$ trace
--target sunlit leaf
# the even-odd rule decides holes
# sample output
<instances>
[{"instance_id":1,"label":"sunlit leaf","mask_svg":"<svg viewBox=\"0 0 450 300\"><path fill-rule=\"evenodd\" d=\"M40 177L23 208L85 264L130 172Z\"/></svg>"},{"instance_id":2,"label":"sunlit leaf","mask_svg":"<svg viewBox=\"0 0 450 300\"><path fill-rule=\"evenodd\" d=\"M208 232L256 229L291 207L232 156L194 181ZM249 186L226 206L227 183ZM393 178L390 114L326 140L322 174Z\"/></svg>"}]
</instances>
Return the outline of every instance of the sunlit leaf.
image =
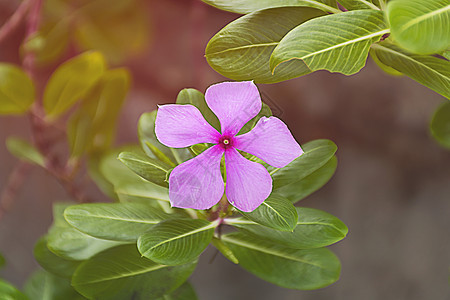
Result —
<instances>
[{"instance_id":1,"label":"sunlit leaf","mask_svg":"<svg viewBox=\"0 0 450 300\"><path fill-rule=\"evenodd\" d=\"M256 209L253 211L248 213L244 212L241 212L244 216L253 221L264 226L283 231L293 231L297 224L298 218L297 212L295 208L291 202L287 199L281 196L277 195L271 195Z\"/></svg>"},{"instance_id":2,"label":"sunlit leaf","mask_svg":"<svg viewBox=\"0 0 450 300\"><path fill-rule=\"evenodd\" d=\"M385 1L383 0L338 0L339 3L344 7L349 10L368 9L372 9L379 10L380 8L380 1Z\"/></svg>"},{"instance_id":3,"label":"sunlit leaf","mask_svg":"<svg viewBox=\"0 0 450 300\"><path fill-rule=\"evenodd\" d=\"M137 251L135 244L121 246L107 250L98 254L81 265L75 273L72 279L72 284L78 292L91 299L134 299L139 300L156 299L175 290L188 278L196 266L196 261L183 265L171 267L164 265L158 264L144 257Z\"/></svg>"},{"instance_id":4,"label":"sunlit leaf","mask_svg":"<svg viewBox=\"0 0 450 300\"><path fill-rule=\"evenodd\" d=\"M269 61L272 52L282 39L288 32L309 19L323 15L322 11L316 9L299 7L282 7L258 11L242 17L230 23L215 35L209 42L206 48L206 58L211 67L221 74L234 80L253 80L258 83L272 83L286 80L310 73L311 71L302 61L294 60L288 62L280 65L273 74L270 68Z\"/></svg>"},{"instance_id":5,"label":"sunlit leaf","mask_svg":"<svg viewBox=\"0 0 450 300\"><path fill-rule=\"evenodd\" d=\"M39 270L32 275L28 280L25 285L24 289L25 293L30 299L37 300L54 300L58 299L71 300L81 300L86 299L78 293L70 284L70 279L62 278L47 272L43 270Z\"/></svg>"},{"instance_id":6,"label":"sunlit leaf","mask_svg":"<svg viewBox=\"0 0 450 300\"><path fill-rule=\"evenodd\" d=\"M381 43L373 45L371 51L375 53L382 63L389 66L442 95L447 98L450 98L450 61L430 56L417 55L411 54L403 50L391 43L385 41Z\"/></svg>"},{"instance_id":7,"label":"sunlit leaf","mask_svg":"<svg viewBox=\"0 0 450 300\"><path fill-rule=\"evenodd\" d=\"M214 232L214 228L218 225L216 221L212 223L206 220L194 219L174 219L164 221L154 226L151 230L140 237L137 244L140 253L144 256L156 262L167 265L177 265L186 263L196 259L204 250L210 242Z\"/></svg>"},{"instance_id":8,"label":"sunlit leaf","mask_svg":"<svg viewBox=\"0 0 450 300\"><path fill-rule=\"evenodd\" d=\"M339 278L341 266L339 261L335 255L327 249L323 248L303 250L292 249L269 242L266 239L248 235L239 232L225 235L221 238L225 243L233 252L239 260L240 265L248 271L262 279L285 288L304 290L316 289L330 285Z\"/></svg>"},{"instance_id":9,"label":"sunlit leaf","mask_svg":"<svg viewBox=\"0 0 450 300\"><path fill-rule=\"evenodd\" d=\"M45 89L43 98L44 108L47 114L52 117L56 117L65 112L86 94L92 86L97 83L104 71L106 66L103 56L98 52L88 52L77 56L60 65L51 76Z\"/></svg>"},{"instance_id":10,"label":"sunlit leaf","mask_svg":"<svg viewBox=\"0 0 450 300\"><path fill-rule=\"evenodd\" d=\"M421 54L431 54L438 53L450 47L450 4L448 0L397 0L388 2L387 11L387 15L391 28L392 37L400 46L414 53Z\"/></svg>"},{"instance_id":11,"label":"sunlit leaf","mask_svg":"<svg viewBox=\"0 0 450 300\"><path fill-rule=\"evenodd\" d=\"M30 299L26 296L15 287L9 283L1 279L0 280L0 295L2 296L2 300L27 300Z\"/></svg>"},{"instance_id":12,"label":"sunlit leaf","mask_svg":"<svg viewBox=\"0 0 450 300\"><path fill-rule=\"evenodd\" d=\"M33 83L26 73L20 68L14 65L5 63L0 63L0 115L5 114L9 114L13 115L26 113L35 100L35 91Z\"/></svg>"},{"instance_id":13,"label":"sunlit leaf","mask_svg":"<svg viewBox=\"0 0 450 300\"><path fill-rule=\"evenodd\" d=\"M91 204L83 204L71 206L65 209L64 216L68 223L77 229L85 233L98 238L111 240L136 241L139 236L148 231L156 224L170 216L167 214L148 205L137 203L95 203Z\"/></svg>"},{"instance_id":14,"label":"sunlit leaf","mask_svg":"<svg viewBox=\"0 0 450 300\"><path fill-rule=\"evenodd\" d=\"M450 102L446 101L436 110L431 121L430 128L431 132L433 136L439 143L445 147L450 149Z\"/></svg>"},{"instance_id":15,"label":"sunlit leaf","mask_svg":"<svg viewBox=\"0 0 450 300\"><path fill-rule=\"evenodd\" d=\"M6 139L6 144L8 151L16 157L24 161L31 163L36 164L43 167L45 166L45 159L41 153L32 145L27 141L20 138L14 137L10 137Z\"/></svg>"},{"instance_id":16,"label":"sunlit leaf","mask_svg":"<svg viewBox=\"0 0 450 300\"><path fill-rule=\"evenodd\" d=\"M313 71L324 69L333 72L339 72L346 75L350 75L358 72L365 64L371 44L378 41L383 35L389 32L388 27L384 20L384 16L383 12L376 10L357 10L338 14L319 17L308 21L302 24L289 32L281 41L274 50L270 59L270 67L275 73L277 66L291 60L301 60Z\"/></svg>"},{"instance_id":17,"label":"sunlit leaf","mask_svg":"<svg viewBox=\"0 0 450 300\"><path fill-rule=\"evenodd\" d=\"M377 53L376 51L372 51L372 48L369 53L370 53L370 56L375 63L385 72L390 75L397 76L402 76L403 74L395 69L381 62L382 61L378 58Z\"/></svg>"}]
</instances>

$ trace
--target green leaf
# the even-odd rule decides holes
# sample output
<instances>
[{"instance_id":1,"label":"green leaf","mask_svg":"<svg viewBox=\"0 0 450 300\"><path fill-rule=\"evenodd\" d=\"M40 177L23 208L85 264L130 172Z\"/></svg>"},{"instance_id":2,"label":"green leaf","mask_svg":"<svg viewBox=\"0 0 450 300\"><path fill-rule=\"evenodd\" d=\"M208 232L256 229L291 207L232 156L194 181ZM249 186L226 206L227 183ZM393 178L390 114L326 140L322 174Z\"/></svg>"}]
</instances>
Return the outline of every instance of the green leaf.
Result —
<instances>
[{"instance_id":1,"label":"green leaf","mask_svg":"<svg viewBox=\"0 0 450 300\"><path fill-rule=\"evenodd\" d=\"M149 157L143 154L128 152L121 152L117 158L123 163L131 170L143 178L149 181L162 186L168 187L168 182L167 184L166 179L171 168L171 166L163 162Z\"/></svg>"},{"instance_id":2,"label":"green leaf","mask_svg":"<svg viewBox=\"0 0 450 300\"><path fill-rule=\"evenodd\" d=\"M260 118L264 117L268 117L272 116L272 112L270 108L267 104L263 103L262 102L262 106L260 112L253 118L242 127L238 134L238 135L243 134L248 132L255 127Z\"/></svg>"},{"instance_id":3,"label":"green leaf","mask_svg":"<svg viewBox=\"0 0 450 300\"><path fill-rule=\"evenodd\" d=\"M5 63L0 63L0 115L5 114L13 115L26 113L35 100L35 93L34 84L25 72L20 68L14 65Z\"/></svg>"},{"instance_id":4,"label":"green leaf","mask_svg":"<svg viewBox=\"0 0 450 300\"><path fill-rule=\"evenodd\" d=\"M228 259L235 264L239 264L239 262L238 260L233 253L230 248L229 248L219 239L215 237L213 237L211 243L212 241L213 246L219 251Z\"/></svg>"},{"instance_id":5,"label":"green leaf","mask_svg":"<svg viewBox=\"0 0 450 300\"><path fill-rule=\"evenodd\" d=\"M319 10L310 8L294 7L282 7L258 11L240 18L230 23L215 35L209 42L206 48L206 58L211 67L221 74L234 80L253 80L258 83L274 83L294 78L311 72L304 62L297 60L293 60L279 66L272 75L269 63L272 52L286 34L291 30L309 19L319 16L324 14Z\"/></svg>"},{"instance_id":6,"label":"green leaf","mask_svg":"<svg viewBox=\"0 0 450 300\"><path fill-rule=\"evenodd\" d=\"M220 132L220 124L218 119L214 113L210 109L205 100L205 96L199 91L195 89L191 88L187 88L180 91L177 97L176 102L178 104L190 104L198 108L207 122Z\"/></svg>"},{"instance_id":7,"label":"green leaf","mask_svg":"<svg viewBox=\"0 0 450 300\"><path fill-rule=\"evenodd\" d=\"M400 46L414 53L421 54L431 54L438 53L450 47L450 5L448 0L397 0L388 2L387 11L387 15L391 28L392 37Z\"/></svg>"},{"instance_id":8,"label":"green leaf","mask_svg":"<svg viewBox=\"0 0 450 300\"><path fill-rule=\"evenodd\" d=\"M10 137L6 139L6 144L8 151L16 157L24 161L41 166L41 167L45 167L45 159L41 153L32 145L27 141L20 138L14 137Z\"/></svg>"},{"instance_id":9,"label":"green leaf","mask_svg":"<svg viewBox=\"0 0 450 300\"><path fill-rule=\"evenodd\" d=\"M265 9L281 7L288 7L301 6L317 8L322 10L326 12L336 13L340 13L341 11L337 9L336 1L332 0L260 0L256 1L240 0L201 0L210 5L220 9L232 12L244 14L254 12Z\"/></svg>"},{"instance_id":10,"label":"green leaf","mask_svg":"<svg viewBox=\"0 0 450 300\"><path fill-rule=\"evenodd\" d=\"M33 253L36 260L45 270L60 277L69 278L71 277L75 270L80 264L83 261L72 260L68 260L60 257L56 255L48 249L47 244L47 240L46 235L38 240L34 248L34 252Z\"/></svg>"},{"instance_id":11,"label":"green leaf","mask_svg":"<svg viewBox=\"0 0 450 300\"><path fill-rule=\"evenodd\" d=\"M158 298L158 300L198 300L198 298L195 291L192 286L189 282L186 282L177 289L171 293L163 296L162 298Z\"/></svg>"},{"instance_id":12,"label":"green leaf","mask_svg":"<svg viewBox=\"0 0 450 300\"><path fill-rule=\"evenodd\" d=\"M281 196L277 195L271 195L256 209L253 211L248 213L244 212L241 212L245 217L257 223L267 227L282 231L293 231L297 224L298 218L297 212L295 208L291 202L285 198Z\"/></svg>"},{"instance_id":13,"label":"green leaf","mask_svg":"<svg viewBox=\"0 0 450 300\"><path fill-rule=\"evenodd\" d=\"M87 152L100 152L104 151L110 147L114 139L116 124L119 113L128 91L130 83L130 76L127 70L123 69L114 69L105 72L94 87L86 94L79 108L71 117L68 123L68 138L72 157L78 157Z\"/></svg>"},{"instance_id":14,"label":"green leaf","mask_svg":"<svg viewBox=\"0 0 450 300\"><path fill-rule=\"evenodd\" d=\"M55 204L53 209L54 211L54 222L47 236L47 246L49 250L58 256L68 260L85 260L106 249L122 244L119 242L98 239L83 233L77 230L67 223L63 216L64 209L69 205L66 204Z\"/></svg>"},{"instance_id":15,"label":"green leaf","mask_svg":"<svg viewBox=\"0 0 450 300\"><path fill-rule=\"evenodd\" d=\"M45 112L52 118L59 116L70 108L88 92L97 82L104 73L106 66L104 59L101 53L97 52L88 52L77 56L67 61L58 67L55 72L51 75L44 92L43 100Z\"/></svg>"},{"instance_id":16,"label":"green leaf","mask_svg":"<svg viewBox=\"0 0 450 300\"><path fill-rule=\"evenodd\" d=\"M273 195L279 195L289 200L293 203L295 203L303 199L319 189L323 186L330 180L334 173L336 169L337 165L337 159L334 155L330 160L321 167L309 175L299 180L283 186L273 191Z\"/></svg>"},{"instance_id":17,"label":"green leaf","mask_svg":"<svg viewBox=\"0 0 450 300\"><path fill-rule=\"evenodd\" d=\"M337 147L331 140L318 140L310 141L302 146L304 153L299 157L283 168L272 171L273 185L273 189L274 193L278 189L293 182L297 182L316 171L328 162L333 156L337 150Z\"/></svg>"},{"instance_id":18,"label":"green leaf","mask_svg":"<svg viewBox=\"0 0 450 300\"><path fill-rule=\"evenodd\" d=\"M379 10L380 5L380 1L385 1L383 0L338 0L339 3L345 8L349 10L370 9Z\"/></svg>"},{"instance_id":19,"label":"green leaf","mask_svg":"<svg viewBox=\"0 0 450 300\"><path fill-rule=\"evenodd\" d=\"M137 244L139 251L142 255L158 263L169 265L177 265L186 263L196 259L204 250L210 242L213 236L215 227L219 226L217 222L212 223L206 220L194 219L174 219L164 221L154 226L151 230L140 237Z\"/></svg>"},{"instance_id":20,"label":"green leaf","mask_svg":"<svg viewBox=\"0 0 450 300\"><path fill-rule=\"evenodd\" d=\"M6 261L2 254L0 252L0 269L5 266L6 262Z\"/></svg>"},{"instance_id":21,"label":"green leaf","mask_svg":"<svg viewBox=\"0 0 450 300\"><path fill-rule=\"evenodd\" d=\"M158 264L141 256L134 245L125 245L113 248L100 253L82 264L75 273L72 279L72 284L78 292L90 299L133 299L140 300L155 299L171 292L180 286L190 275L196 266L196 261L183 265L171 267L170 266Z\"/></svg>"},{"instance_id":22,"label":"green leaf","mask_svg":"<svg viewBox=\"0 0 450 300\"><path fill-rule=\"evenodd\" d=\"M54 299L75 300L87 299L82 296L72 287L70 283L70 279L62 278L54 275L43 270L39 270L32 275L28 280L25 285L24 291L27 296L31 299L36 300L50 300Z\"/></svg>"},{"instance_id":23,"label":"green leaf","mask_svg":"<svg viewBox=\"0 0 450 300\"><path fill-rule=\"evenodd\" d=\"M270 64L271 70L276 72L276 68L282 63L292 60L297 59L301 60L313 71L324 69L333 72L338 72L348 75L356 73L364 67L371 44L376 42L385 34L390 32L384 20L383 12L375 10L358 10L315 18L304 23L292 30L285 36L274 50L270 59Z\"/></svg>"},{"instance_id":24,"label":"green leaf","mask_svg":"<svg viewBox=\"0 0 450 300\"><path fill-rule=\"evenodd\" d=\"M441 55L448 60L450 60L450 50L445 50L447 51L444 51Z\"/></svg>"},{"instance_id":25,"label":"green leaf","mask_svg":"<svg viewBox=\"0 0 450 300\"><path fill-rule=\"evenodd\" d=\"M450 102L446 101L441 105L439 107L434 114L431 121L430 128L431 133L436 140L443 146L450 149Z\"/></svg>"},{"instance_id":26,"label":"green leaf","mask_svg":"<svg viewBox=\"0 0 450 300\"><path fill-rule=\"evenodd\" d=\"M96 203L94 204L83 204L71 206L65 209L64 216L68 223L80 231L92 236L103 239L122 241L136 241L139 236L150 230L153 226L161 221L170 217L169 215L148 205L137 203Z\"/></svg>"},{"instance_id":27,"label":"green leaf","mask_svg":"<svg viewBox=\"0 0 450 300\"><path fill-rule=\"evenodd\" d=\"M2 298L2 300L28 300L28 297L26 296L11 284L1 279L0 280L0 294Z\"/></svg>"},{"instance_id":28,"label":"green leaf","mask_svg":"<svg viewBox=\"0 0 450 300\"><path fill-rule=\"evenodd\" d=\"M416 81L444 96L445 97L450 99L450 62L446 60L430 56L424 56L411 54L388 42L385 41L381 43L373 45L371 51L373 51L383 64L387 65L404 74L410 77Z\"/></svg>"},{"instance_id":29,"label":"green leaf","mask_svg":"<svg viewBox=\"0 0 450 300\"><path fill-rule=\"evenodd\" d=\"M371 49L369 53L370 53L370 56L374 62L378 65L378 67L388 74L390 75L397 76L403 76L403 74L395 69L381 62L381 60L377 57L376 52Z\"/></svg>"},{"instance_id":30,"label":"green leaf","mask_svg":"<svg viewBox=\"0 0 450 300\"><path fill-rule=\"evenodd\" d=\"M239 260L242 267L256 276L262 279L285 288L304 290L309 290L316 289L327 286L338 280L340 273L341 266L339 261L335 255L329 250L324 248L303 250L292 249L268 242L264 239L248 235L239 232L229 234L222 237L222 239L225 243L233 252Z\"/></svg>"},{"instance_id":31,"label":"green leaf","mask_svg":"<svg viewBox=\"0 0 450 300\"><path fill-rule=\"evenodd\" d=\"M333 244L343 239L348 234L348 229L346 225L336 217L332 215L317 209L296 207L299 219L293 232L284 232L260 226L244 219L233 219L226 223L230 224L244 231L261 237L284 246L297 249L304 249L319 248Z\"/></svg>"}]
</instances>

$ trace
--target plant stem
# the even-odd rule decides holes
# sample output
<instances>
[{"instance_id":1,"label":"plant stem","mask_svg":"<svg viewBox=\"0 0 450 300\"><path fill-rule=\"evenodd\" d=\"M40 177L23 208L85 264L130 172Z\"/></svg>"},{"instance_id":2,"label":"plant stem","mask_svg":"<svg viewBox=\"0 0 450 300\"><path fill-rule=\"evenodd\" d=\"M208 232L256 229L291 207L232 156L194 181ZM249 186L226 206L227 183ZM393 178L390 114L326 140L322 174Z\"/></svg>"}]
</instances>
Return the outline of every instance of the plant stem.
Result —
<instances>
[{"instance_id":1,"label":"plant stem","mask_svg":"<svg viewBox=\"0 0 450 300\"><path fill-rule=\"evenodd\" d=\"M9 35L14 32L14 31L21 23L25 17L33 1L29 0L24 0L19 6L16 10L4 24L0 29L0 43Z\"/></svg>"},{"instance_id":2,"label":"plant stem","mask_svg":"<svg viewBox=\"0 0 450 300\"><path fill-rule=\"evenodd\" d=\"M31 165L25 162L20 161L15 167L11 173L3 190L0 197L0 220L4 214L10 209L16 197L19 190L27 176L29 172L28 172L31 167Z\"/></svg>"}]
</instances>

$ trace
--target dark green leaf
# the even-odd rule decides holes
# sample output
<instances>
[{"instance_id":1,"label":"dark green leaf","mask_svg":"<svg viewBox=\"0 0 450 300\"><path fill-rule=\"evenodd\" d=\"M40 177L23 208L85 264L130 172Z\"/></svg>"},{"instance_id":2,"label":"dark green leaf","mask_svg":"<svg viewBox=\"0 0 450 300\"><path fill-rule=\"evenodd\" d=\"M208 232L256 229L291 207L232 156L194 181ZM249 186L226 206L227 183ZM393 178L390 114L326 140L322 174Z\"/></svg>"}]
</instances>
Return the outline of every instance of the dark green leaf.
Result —
<instances>
[{"instance_id":1,"label":"dark green leaf","mask_svg":"<svg viewBox=\"0 0 450 300\"><path fill-rule=\"evenodd\" d=\"M395 69L381 62L381 60L377 57L376 52L371 49L369 53L370 53L370 56L375 63L385 72L388 74L395 76L403 76L403 74Z\"/></svg>"},{"instance_id":2,"label":"dark green leaf","mask_svg":"<svg viewBox=\"0 0 450 300\"><path fill-rule=\"evenodd\" d=\"M82 261L64 259L56 255L48 249L47 244L47 240L45 236L38 240L34 248L34 256L36 260L43 268L49 272L61 277L70 278L76 269Z\"/></svg>"},{"instance_id":3,"label":"dark green leaf","mask_svg":"<svg viewBox=\"0 0 450 300\"><path fill-rule=\"evenodd\" d=\"M6 261L2 254L0 252L0 269L5 266L6 262Z\"/></svg>"},{"instance_id":4,"label":"dark green leaf","mask_svg":"<svg viewBox=\"0 0 450 300\"><path fill-rule=\"evenodd\" d=\"M1 279L0 280L0 294L2 298L2 300L28 300L28 297L26 296L11 284Z\"/></svg>"},{"instance_id":5,"label":"dark green leaf","mask_svg":"<svg viewBox=\"0 0 450 300\"><path fill-rule=\"evenodd\" d=\"M233 252L219 239L215 237L213 237L211 243L212 241L213 246L219 251L228 259L235 264L239 264L239 263L238 259L234 256Z\"/></svg>"},{"instance_id":6,"label":"dark green leaf","mask_svg":"<svg viewBox=\"0 0 450 300\"><path fill-rule=\"evenodd\" d=\"M450 63L448 60L440 59L435 57L410 54L389 42L385 41L381 43L373 45L371 49L380 60L384 64L389 66L442 95L445 97L450 99Z\"/></svg>"},{"instance_id":7,"label":"dark green leaf","mask_svg":"<svg viewBox=\"0 0 450 300\"><path fill-rule=\"evenodd\" d=\"M198 298L194 289L190 283L186 282L177 289L171 293L167 295L165 295L161 298L158 298L158 300L198 300Z\"/></svg>"},{"instance_id":8,"label":"dark green leaf","mask_svg":"<svg viewBox=\"0 0 450 300\"><path fill-rule=\"evenodd\" d=\"M295 203L299 201L308 196L319 189L323 186L330 180L334 173L336 169L337 165L337 159L334 155L327 163L309 175L304 177L300 180L286 185L276 189L272 194L280 195Z\"/></svg>"},{"instance_id":9,"label":"dark green leaf","mask_svg":"<svg viewBox=\"0 0 450 300\"><path fill-rule=\"evenodd\" d=\"M156 262L167 265L177 265L186 263L195 260L201 254L211 241L215 229L218 225L217 221L212 223L206 220L194 219L175 219L163 221L155 226L151 230L140 237L137 244L139 251L142 255Z\"/></svg>"},{"instance_id":10,"label":"dark green leaf","mask_svg":"<svg viewBox=\"0 0 450 300\"><path fill-rule=\"evenodd\" d=\"M274 193L277 189L294 182L297 182L316 171L328 162L337 150L337 146L330 140L314 140L303 145L303 149L304 153L299 157L283 168L272 170L273 186Z\"/></svg>"},{"instance_id":11,"label":"dark green leaf","mask_svg":"<svg viewBox=\"0 0 450 300\"><path fill-rule=\"evenodd\" d=\"M197 262L192 262L188 264L172 267L158 264L141 256L134 245L125 245L103 251L79 266L72 279L72 284L78 292L91 299L131 299L140 300L155 299L171 292L177 288L188 278L195 268Z\"/></svg>"},{"instance_id":12,"label":"dark green leaf","mask_svg":"<svg viewBox=\"0 0 450 300\"><path fill-rule=\"evenodd\" d=\"M89 90L101 77L106 67L104 59L101 53L97 52L87 52L73 58L59 66L50 78L44 92L44 97L43 99L45 112L51 117L56 117L65 112L84 96Z\"/></svg>"},{"instance_id":13,"label":"dark green leaf","mask_svg":"<svg viewBox=\"0 0 450 300\"><path fill-rule=\"evenodd\" d=\"M171 216L148 205L137 203L95 203L93 204L83 204L71 206L65 209L64 216L68 223L77 229L87 234L98 238L111 240L124 241L136 241L138 237L146 232L161 221Z\"/></svg>"},{"instance_id":14,"label":"dark green leaf","mask_svg":"<svg viewBox=\"0 0 450 300\"><path fill-rule=\"evenodd\" d=\"M206 58L211 67L221 74L234 80L253 80L258 83L271 83L283 81L307 74L311 72L304 62L298 60L294 60L280 65L273 75L269 65L269 60L272 53L275 48L284 36L291 30L306 21L317 16L323 15L322 11L310 8L294 7L282 7L259 11L242 17L230 23L215 35L209 42L206 48Z\"/></svg>"},{"instance_id":15,"label":"dark green leaf","mask_svg":"<svg viewBox=\"0 0 450 300\"><path fill-rule=\"evenodd\" d=\"M167 176L171 167L171 166L159 160L153 159L143 154L128 152L121 152L117 158L123 163L130 169L137 174L148 181L160 185L164 187L168 187L168 183L166 181Z\"/></svg>"},{"instance_id":16,"label":"dark green leaf","mask_svg":"<svg viewBox=\"0 0 450 300\"><path fill-rule=\"evenodd\" d=\"M446 101L436 110L431 121L430 128L431 132L433 136L439 143L445 147L450 149L450 102Z\"/></svg>"},{"instance_id":17,"label":"dark green leaf","mask_svg":"<svg viewBox=\"0 0 450 300\"><path fill-rule=\"evenodd\" d=\"M28 110L35 100L35 91L33 83L26 73L20 68L14 65L5 63L0 63L0 114L22 114L28 111Z\"/></svg>"},{"instance_id":18,"label":"dark green leaf","mask_svg":"<svg viewBox=\"0 0 450 300\"><path fill-rule=\"evenodd\" d=\"M286 231L293 231L297 224L298 218L297 212L295 208L291 202L285 198L281 196L277 195L271 195L256 209L253 211L248 213L244 212L241 212L244 216L253 221L261 225L272 228L277 230Z\"/></svg>"},{"instance_id":19,"label":"dark green leaf","mask_svg":"<svg viewBox=\"0 0 450 300\"><path fill-rule=\"evenodd\" d=\"M241 0L201 0L204 2L212 6L216 7L220 9L243 14L250 13L265 9L281 7L285 7L286 6L290 7L299 6L312 7L320 9L327 12L336 13L340 13L341 11L337 9L336 1L332 0L259 0L255 1Z\"/></svg>"},{"instance_id":20,"label":"dark green leaf","mask_svg":"<svg viewBox=\"0 0 450 300\"><path fill-rule=\"evenodd\" d=\"M260 112L253 118L242 127L238 134L243 134L248 132L255 127L256 123L258 122L260 118L264 117L268 117L272 116L272 112L270 108L267 104L263 103L262 102L262 106Z\"/></svg>"},{"instance_id":21,"label":"dark green leaf","mask_svg":"<svg viewBox=\"0 0 450 300\"><path fill-rule=\"evenodd\" d=\"M268 242L264 239L244 234L245 233L233 233L223 236L222 239L225 243L233 252L239 260L240 264L243 268L264 280L286 288L302 290L309 290L321 288L329 285L336 281L339 277L341 266L339 261L335 255L327 249L323 248L303 250L292 249Z\"/></svg>"},{"instance_id":22,"label":"dark green leaf","mask_svg":"<svg viewBox=\"0 0 450 300\"><path fill-rule=\"evenodd\" d=\"M44 167L45 165L45 159L41 153L32 145L27 141L20 138L14 137L10 137L6 140L6 144L8 151L16 157L24 161L38 165Z\"/></svg>"},{"instance_id":23,"label":"dark green leaf","mask_svg":"<svg viewBox=\"0 0 450 300\"><path fill-rule=\"evenodd\" d=\"M72 287L70 283L70 279L62 278L47 272L43 270L39 270L32 275L28 280L26 284L24 289L25 293L30 299L35 300L57 300L61 299L68 300L78 300L87 299L82 296Z\"/></svg>"},{"instance_id":24,"label":"dark green leaf","mask_svg":"<svg viewBox=\"0 0 450 300\"><path fill-rule=\"evenodd\" d=\"M178 104L190 104L198 108L207 122L213 126L217 130L220 132L220 124L218 119L208 106L205 100L204 94L195 89L190 88L184 89L180 91L177 97L176 102Z\"/></svg>"},{"instance_id":25,"label":"dark green leaf","mask_svg":"<svg viewBox=\"0 0 450 300\"><path fill-rule=\"evenodd\" d=\"M387 11L387 15L391 28L392 37L400 46L414 53L421 54L430 54L439 53L450 47L450 4L448 0L397 0L388 2Z\"/></svg>"},{"instance_id":26,"label":"dark green leaf","mask_svg":"<svg viewBox=\"0 0 450 300\"><path fill-rule=\"evenodd\" d=\"M230 220L230 224L252 234L272 241L284 246L297 249L307 249L324 247L335 243L343 239L348 232L347 226L337 218L330 214L316 209L308 208L304 208L296 207L299 218L296 227L293 232L284 232L260 226L254 223L249 222L244 219L238 219Z\"/></svg>"},{"instance_id":27,"label":"dark green leaf","mask_svg":"<svg viewBox=\"0 0 450 300\"><path fill-rule=\"evenodd\" d=\"M348 75L356 73L364 67L371 44L378 41L384 34L389 33L388 27L384 20L384 16L383 12L376 10L358 10L338 14L319 17L308 21L302 24L289 32L280 42L274 50L270 59L270 66L272 71L276 72L276 68L281 64L291 60L302 60L312 72L313 71L324 69L332 72L338 72Z\"/></svg>"}]
</instances>

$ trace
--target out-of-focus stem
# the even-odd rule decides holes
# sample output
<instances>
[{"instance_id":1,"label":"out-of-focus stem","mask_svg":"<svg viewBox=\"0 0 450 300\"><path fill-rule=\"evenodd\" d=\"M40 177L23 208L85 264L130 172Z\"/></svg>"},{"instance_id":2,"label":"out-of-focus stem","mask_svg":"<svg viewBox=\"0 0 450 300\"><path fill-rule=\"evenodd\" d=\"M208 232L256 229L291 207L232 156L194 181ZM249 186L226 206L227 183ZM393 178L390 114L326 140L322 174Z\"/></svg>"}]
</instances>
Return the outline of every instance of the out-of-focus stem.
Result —
<instances>
[{"instance_id":1,"label":"out-of-focus stem","mask_svg":"<svg viewBox=\"0 0 450 300\"><path fill-rule=\"evenodd\" d=\"M10 209L16 197L19 190L27 176L29 172L31 165L25 162L20 161L16 166L11 173L3 190L0 197L0 220L4 214Z\"/></svg>"},{"instance_id":2,"label":"out-of-focus stem","mask_svg":"<svg viewBox=\"0 0 450 300\"><path fill-rule=\"evenodd\" d=\"M16 10L11 16L3 25L0 29L0 43L16 29L21 23L25 17L33 1L29 0L24 0L19 6Z\"/></svg>"}]
</instances>

